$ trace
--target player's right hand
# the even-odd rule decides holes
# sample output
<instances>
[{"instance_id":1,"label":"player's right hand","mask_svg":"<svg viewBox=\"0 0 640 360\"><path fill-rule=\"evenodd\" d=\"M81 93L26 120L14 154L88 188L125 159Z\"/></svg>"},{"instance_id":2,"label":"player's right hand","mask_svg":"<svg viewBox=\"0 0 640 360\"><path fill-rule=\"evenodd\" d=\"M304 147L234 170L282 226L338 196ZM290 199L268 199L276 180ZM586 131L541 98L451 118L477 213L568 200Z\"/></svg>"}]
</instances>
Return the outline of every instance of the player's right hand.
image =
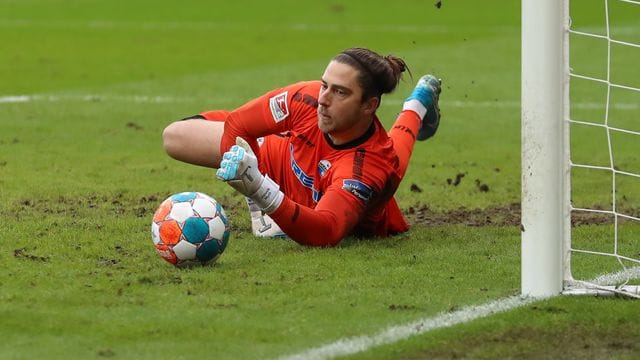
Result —
<instances>
[{"instance_id":1,"label":"player's right hand","mask_svg":"<svg viewBox=\"0 0 640 360\"><path fill-rule=\"evenodd\" d=\"M217 178L226 182L235 189L244 195L250 198L266 213L270 213L279 207L284 197L277 184L267 176L262 175L258 168L258 160L248 143L240 137L236 137L236 145L232 146L229 151L225 152L219 168L216 172Z\"/></svg>"},{"instance_id":2,"label":"player's right hand","mask_svg":"<svg viewBox=\"0 0 640 360\"><path fill-rule=\"evenodd\" d=\"M231 146L230 150L224 153L220 164L220 168L216 171L216 175L219 179L224 181L246 196L251 196L258 190L263 180L263 175L259 172L257 159L250 146L243 138L236 137L236 145Z\"/></svg>"}]
</instances>

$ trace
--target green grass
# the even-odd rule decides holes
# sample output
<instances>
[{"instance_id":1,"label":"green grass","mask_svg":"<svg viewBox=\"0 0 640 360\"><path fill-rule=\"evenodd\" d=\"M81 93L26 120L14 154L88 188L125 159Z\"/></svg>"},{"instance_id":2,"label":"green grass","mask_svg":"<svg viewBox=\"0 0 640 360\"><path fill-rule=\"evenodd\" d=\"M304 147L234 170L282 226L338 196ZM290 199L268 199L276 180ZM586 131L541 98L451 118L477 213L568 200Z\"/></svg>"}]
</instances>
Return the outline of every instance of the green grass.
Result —
<instances>
[{"instance_id":1,"label":"green grass","mask_svg":"<svg viewBox=\"0 0 640 360\"><path fill-rule=\"evenodd\" d=\"M610 298L560 297L543 302L525 306L509 312L478 320L465 325L437 330L393 345L380 347L351 357L355 359L541 359L636 359L640 350L637 340L640 332L635 320L637 309L636 302ZM615 311L611 311L611 307L621 307Z\"/></svg>"},{"instance_id":2,"label":"green grass","mask_svg":"<svg viewBox=\"0 0 640 360\"><path fill-rule=\"evenodd\" d=\"M518 294L520 290L520 229L516 224L428 226L409 215L416 224L409 233L389 239L347 239L334 249L310 249L283 240L261 240L251 236L243 199L214 178L213 170L189 166L170 159L162 150L161 130L172 121L208 109L234 107L274 87L304 79L318 79L328 60L345 47L364 46L405 58L414 76L385 99L378 113L388 127L418 76L429 71L443 77L442 124L435 139L417 144L407 175L396 196L403 209L426 206L440 213L461 209L487 211L520 202L520 2L444 1L440 10L430 1L355 1L344 4L319 2L189 1L179 5L168 1L0 1L0 97L30 95L30 102L0 102L0 351L0 359L175 358L256 359L292 354L348 337L375 334L385 328ZM353 358L569 358L632 357L640 352L636 302L614 299L561 297L370 350ZM232 237L224 254L214 266L177 270L163 261L153 250L150 233L151 214L166 196L185 190L208 192L223 204L232 221ZM575 176L580 205L606 205L612 194L592 191L610 185L606 178ZM577 227L580 246L606 250L610 226ZM585 161L607 161L587 130L571 148ZM638 226L627 222L622 229L624 251L638 259ZM631 154L618 159L625 169L639 169L631 138L621 137L614 146ZM578 273L587 278L616 268L581 257ZM627 208L637 208L638 193L630 179L618 179L627 196L616 200ZM614 11L620 29L630 29L640 14L618 6ZM579 9L583 15L576 25L589 29L602 27L596 11ZM577 84L575 91L593 103L603 90ZM634 129L629 116L638 110L615 109L615 121ZM596 123L600 118L578 106L574 113ZM465 175L456 187L447 182L459 174ZM624 30L625 41L633 41L633 33ZM620 94L628 104L635 98ZM585 63L587 71L599 64ZM411 191L413 183L423 192Z\"/></svg>"}]
</instances>

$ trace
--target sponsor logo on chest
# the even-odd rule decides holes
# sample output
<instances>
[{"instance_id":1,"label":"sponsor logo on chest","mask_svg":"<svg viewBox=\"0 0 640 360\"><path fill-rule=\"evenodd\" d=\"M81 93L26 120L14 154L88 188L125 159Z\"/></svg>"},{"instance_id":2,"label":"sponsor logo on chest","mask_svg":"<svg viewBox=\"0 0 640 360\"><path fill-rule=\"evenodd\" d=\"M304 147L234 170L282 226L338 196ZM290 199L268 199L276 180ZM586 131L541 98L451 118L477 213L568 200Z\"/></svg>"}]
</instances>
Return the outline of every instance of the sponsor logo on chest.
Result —
<instances>
[{"instance_id":1,"label":"sponsor logo on chest","mask_svg":"<svg viewBox=\"0 0 640 360\"><path fill-rule=\"evenodd\" d=\"M305 173L301 166L296 162L294 153L294 148L293 144L289 144L290 152L290 164L293 175L295 176L304 187L311 189L312 193L312 197L313 201L317 203L320 199L322 197L323 193L317 190L314 186L314 177L309 175Z\"/></svg>"},{"instance_id":2,"label":"sponsor logo on chest","mask_svg":"<svg viewBox=\"0 0 640 360\"><path fill-rule=\"evenodd\" d=\"M327 160L321 160L318 164L318 171L320 175L320 177L324 177L327 172L331 167L331 163Z\"/></svg>"}]
</instances>

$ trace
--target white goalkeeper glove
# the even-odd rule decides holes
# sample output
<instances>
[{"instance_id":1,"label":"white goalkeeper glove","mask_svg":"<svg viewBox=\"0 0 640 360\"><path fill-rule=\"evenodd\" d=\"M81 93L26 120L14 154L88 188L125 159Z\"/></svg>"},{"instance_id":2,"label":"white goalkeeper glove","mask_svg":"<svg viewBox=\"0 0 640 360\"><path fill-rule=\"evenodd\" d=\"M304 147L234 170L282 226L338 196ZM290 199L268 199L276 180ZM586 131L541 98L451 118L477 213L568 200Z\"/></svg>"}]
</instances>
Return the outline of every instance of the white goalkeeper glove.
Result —
<instances>
[{"instance_id":1,"label":"white goalkeeper glove","mask_svg":"<svg viewBox=\"0 0 640 360\"><path fill-rule=\"evenodd\" d=\"M255 202L249 198L246 198L250 213L252 231L255 236L269 238L283 238L287 236L269 215L265 214Z\"/></svg>"},{"instance_id":2,"label":"white goalkeeper glove","mask_svg":"<svg viewBox=\"0 0 640 360\"><path fill-rule=\"evenodd\" d=\"M278 208L284 199L284 195L279 189L279 185L267 176L262 175L258 168L258 162L256 157L250 146L245 140L240 137L236 137L236 145L232 146L229 151L225 152L216 175L219 179L224 181L244 195L252 199L260 208L265 213L270 214Z\"/></svg>"}]
</instances>

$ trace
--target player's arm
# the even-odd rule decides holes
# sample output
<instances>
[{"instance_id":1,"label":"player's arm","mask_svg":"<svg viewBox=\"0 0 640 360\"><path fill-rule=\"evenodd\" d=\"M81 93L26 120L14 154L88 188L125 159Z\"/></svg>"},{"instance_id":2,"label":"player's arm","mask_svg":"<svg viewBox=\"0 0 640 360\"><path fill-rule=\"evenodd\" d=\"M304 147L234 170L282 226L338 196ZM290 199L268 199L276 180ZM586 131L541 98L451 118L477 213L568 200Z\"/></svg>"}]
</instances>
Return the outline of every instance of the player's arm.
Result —
<instances>
[{"instance_id":1,"label":"player's arm","mask_svg":"<svg viewBox=\"0 0 640 360\"><path fill-rule=\"evenodd\" d=\"M294 97L304 99L311 96L306 94L317 93L318 82L303 82L275 90L255 99L232 111L220 110L215 110L203 112L172 123L163 130L163 145L167 153L175 159L189 163L209 167L218 168L223 154L235 143L235 138L239 136L248 141L256 154L258 150L256 139L266 135L285 131L295 125L294 117L299 116L308 116L310 112L316 113L312 103L308 101L295 101Z\"/></svg>"},{"instance_id":2,"label":"player's arm","mask_svg":"<svg viewBox=\"0 0 640 360\"><path fill-rule=\"evenodd\" d=\"M224 154L218 170L216 174L218 178L226 182L244 195L252 199L257 206L264 212L270 215L287 235L298 243L311 246L334 246L342 240L360 220L364 213L367 203L373 196L374 190L360 181L349 179L341 181L327 191L314 210L296 203L284 195L277 184L267 176L262 175L258 168L257 158L246 141L238 137L234 146Z\"/></svg>"},{"instance_id":3,"label":"player's arm","mask_svg":"<svg viewBox=\"0 0 640 360\"><path fill-rule=\"evenodd\" d=\"M236 143L236 138L240 137L248 141L256 154L258 148L255 139L268 135L282 132L292 129L295 125L295 119L299 116L305 116L307 111L315 113L315 109L299 101L294 101L294 97L301 91L311 91L304 88L312 89L313 83L309 82L304 82L271 91L245 104L229 113L224 123L224 132L219 150L223 153Z\"/></svg>"},{"instance_id":4,"label":"player's arm","mask_svg":"<svg viewBox=\"0 0 640 360\"><path fill-rule=\"evenodd\" d=\"M285 197L279 207L269 215L290 238L302 245L323 247L336 245L349 234L354 227L358 224L365 211L365 206L361 201L341 188L325 193L315 209L300 205Z\"/></svg>"}]
</instances>

